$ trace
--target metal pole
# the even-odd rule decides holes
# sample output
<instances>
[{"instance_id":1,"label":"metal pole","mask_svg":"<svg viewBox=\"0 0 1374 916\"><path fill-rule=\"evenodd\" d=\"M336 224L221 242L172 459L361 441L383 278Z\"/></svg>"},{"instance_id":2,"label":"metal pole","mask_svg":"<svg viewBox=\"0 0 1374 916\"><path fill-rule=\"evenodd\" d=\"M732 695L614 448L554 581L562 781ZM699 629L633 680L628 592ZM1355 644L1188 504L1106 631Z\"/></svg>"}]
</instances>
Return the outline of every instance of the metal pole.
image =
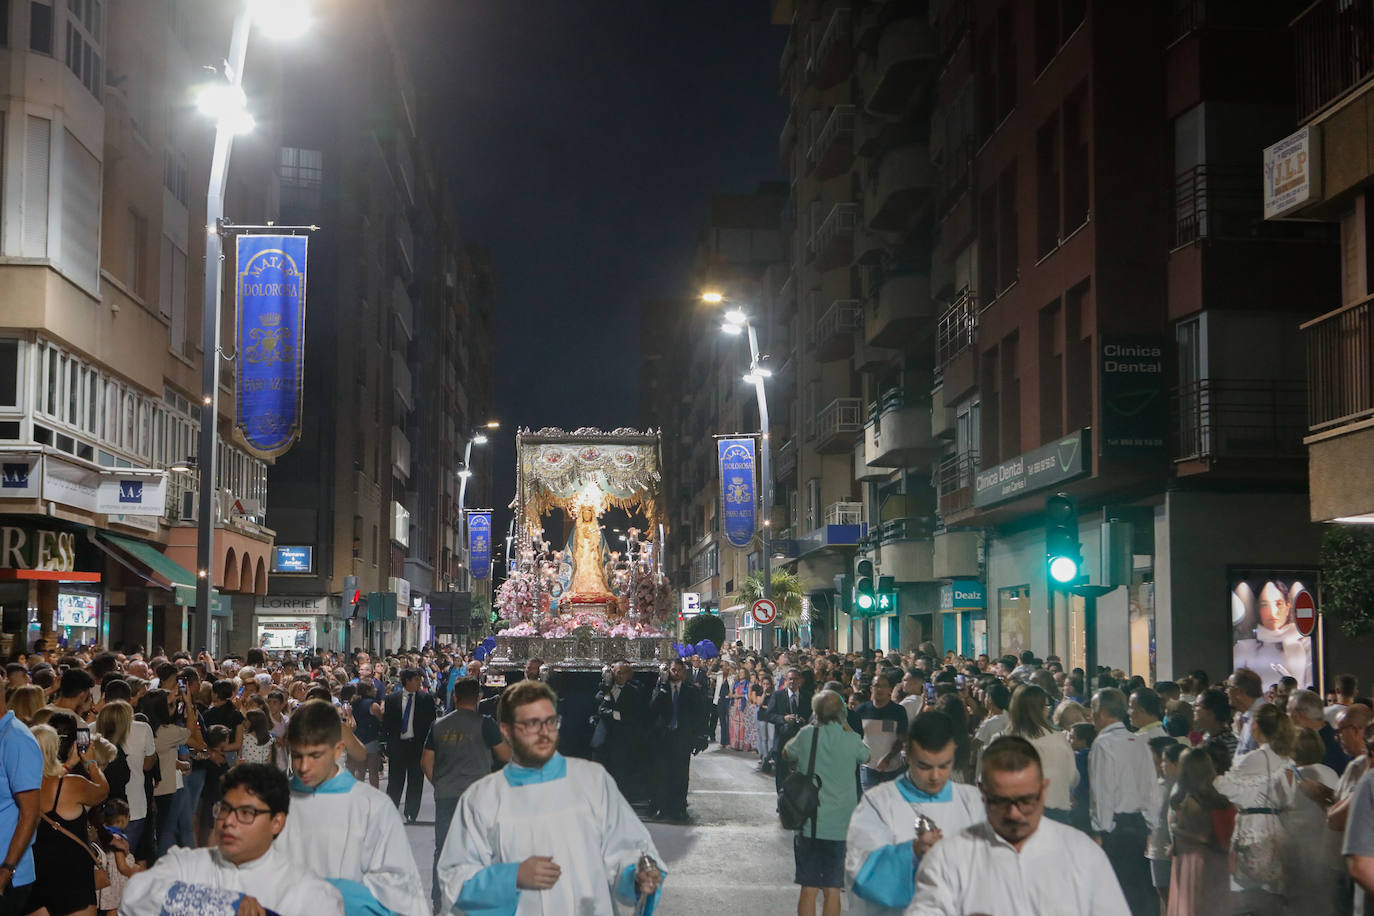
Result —
<instances>
[{"instance_id":1,"label":"metal pole","mask_svg":"<svg viewBox=\"0 0 1374 916\"><path fill-rule=\"evenodd\" d=\"M746 323L751 359L751 368L760 418L760 434L759 467L763 493L762 505L764 518L761 528L762 555L761 568L765 597L771 599L773 595L771 576L771 515L773 503L773 484L771 476L771 453L769 416L764 378L758 373L760 357L756 329L752 323ZM773 651L774 623L763 628L762 639L762 651L766 653Z\"/></svg>"},{"instance_id":2,"label":"metal pole","mask_svg":"<svg viewBox=\"0 0 1374 916\"><path fill-rule=\"evenodd\" d=\"M209 649L214 536L214 500L217 470L217 438L223 242L221 233L228 165L233 142L233 131L217 123L207 192L206 247L202 309L202 396L197 465L199 473L196 606L187 650L202 644ZM231 87L240 87L252 18L245 5L235 17L225 75Z\"/></svg>"}]
</instances>

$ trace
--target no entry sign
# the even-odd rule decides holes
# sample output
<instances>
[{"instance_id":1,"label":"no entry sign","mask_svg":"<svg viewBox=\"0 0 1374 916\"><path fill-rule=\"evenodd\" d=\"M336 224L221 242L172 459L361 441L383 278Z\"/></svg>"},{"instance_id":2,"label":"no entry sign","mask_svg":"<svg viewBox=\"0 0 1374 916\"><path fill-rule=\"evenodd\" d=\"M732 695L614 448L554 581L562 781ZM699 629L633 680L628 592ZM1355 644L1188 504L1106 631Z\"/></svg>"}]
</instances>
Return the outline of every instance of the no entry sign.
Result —
<instances>
[{"instance_id":1,"label":"no entry sign","mask_svg":"<svg viewBox=\"0 0 1374 916\"><path fill-rule=\"evenodd\" d=\"M756 622L762 626L767 626L775 620L777 613L776 605L771 599L761 598L754 601L751 607L751 613Z\"/></svg>"},{"instance_id":2,"label":"no entry sign","mask_svg":"<svg viewBox=\"0 0 1374 916\"><path fill-rule=\"evenodd\" d=\"M1309 591L1302 590L1294 601L1294 620L1297 630L1304 636L1310 636L1315 629L1317 619L1314 599Z\"/></svg>"}]
</instances>

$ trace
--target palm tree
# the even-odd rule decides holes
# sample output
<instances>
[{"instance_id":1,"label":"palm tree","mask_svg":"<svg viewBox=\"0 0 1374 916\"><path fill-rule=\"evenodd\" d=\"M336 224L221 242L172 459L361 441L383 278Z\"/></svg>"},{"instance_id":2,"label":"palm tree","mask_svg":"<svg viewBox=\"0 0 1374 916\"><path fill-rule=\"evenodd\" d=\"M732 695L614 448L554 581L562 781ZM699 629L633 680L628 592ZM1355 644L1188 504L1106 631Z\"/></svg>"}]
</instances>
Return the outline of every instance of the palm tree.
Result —
<instances>
[{"instance_id":1,"label":"palm tree","mask_svg":"<svg viewBox=\"0 0 1374 916\"><path fill-rule=\"evenodd\" d=\"M775 625L796 636L804 622L803 600L804 589L801 579L793 573L783 570L774 570L771 575L772 589L771 597L778 609L778 616ZM754 571L743 580L736 602L749 606L757 599L764 597L764 579L761 571Z\"/></svg>"}]
</instances>

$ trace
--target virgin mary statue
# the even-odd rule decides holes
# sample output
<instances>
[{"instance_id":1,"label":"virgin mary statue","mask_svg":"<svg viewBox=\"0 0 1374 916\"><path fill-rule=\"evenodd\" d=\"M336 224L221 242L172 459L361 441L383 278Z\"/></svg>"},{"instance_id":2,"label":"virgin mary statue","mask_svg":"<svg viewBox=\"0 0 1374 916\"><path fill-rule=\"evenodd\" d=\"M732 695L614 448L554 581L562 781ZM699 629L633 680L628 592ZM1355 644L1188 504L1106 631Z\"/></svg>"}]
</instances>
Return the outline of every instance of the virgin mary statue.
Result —
<instances>
[{"instance_id":1,"label":"virgin mary statue","mask_svg":"<svg viewBox=\"0 0 1374 916\"><path fill-rule=\"evenodd\" d=\"M604 602L614 597L607 586L604 569L605 542L599 525L594 507L583 502L576 511L572 548L574 570L569 588L571 600L577 603Z\"/></svg>"}]
</instances>

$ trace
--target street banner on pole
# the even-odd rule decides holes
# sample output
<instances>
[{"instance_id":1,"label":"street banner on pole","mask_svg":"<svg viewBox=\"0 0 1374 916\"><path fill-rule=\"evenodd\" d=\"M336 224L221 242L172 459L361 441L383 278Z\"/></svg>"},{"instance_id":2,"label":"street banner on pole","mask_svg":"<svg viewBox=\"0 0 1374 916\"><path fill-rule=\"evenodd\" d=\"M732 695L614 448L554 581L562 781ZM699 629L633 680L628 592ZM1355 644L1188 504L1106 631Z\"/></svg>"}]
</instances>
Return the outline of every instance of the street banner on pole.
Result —
<instances>
[{"instance_id":1,"label":"street banner on pole","mask_svg":"<svg viewBox=\"0 0 1374 916\"><path fill-rule=\"evenodd\" d=\"M474 580L484 580L489 577L491 562L491 522L492 514L490 510L470 511L468 515L469 550L471 574Z\"/></svg>"},{"instance_id":2,"label":"street banner on pole","mask_svg":"<svg viewBox=\"0 0 1374 916\"><path fill-rule=\"evenodd\" d=\"M756 476L755 443L753 438L717 439L722 496L722 529L728 543L735 548L746 548L754 538L756 523Z\"/></svg>"},{"instance_id":3,"label":"street banner on pole","mask_svg":"<svg viewBox=\"0 0 1374 916\"><path fill-rule=\"evenodd\" d=\"M236 295L238 303L236 397L236 425L248 450L260 458L282 456L293 444L301 432L305 330L307 238L303 236L257 235L238 235L236 242Z\"/></svg>"}]
</instances>

